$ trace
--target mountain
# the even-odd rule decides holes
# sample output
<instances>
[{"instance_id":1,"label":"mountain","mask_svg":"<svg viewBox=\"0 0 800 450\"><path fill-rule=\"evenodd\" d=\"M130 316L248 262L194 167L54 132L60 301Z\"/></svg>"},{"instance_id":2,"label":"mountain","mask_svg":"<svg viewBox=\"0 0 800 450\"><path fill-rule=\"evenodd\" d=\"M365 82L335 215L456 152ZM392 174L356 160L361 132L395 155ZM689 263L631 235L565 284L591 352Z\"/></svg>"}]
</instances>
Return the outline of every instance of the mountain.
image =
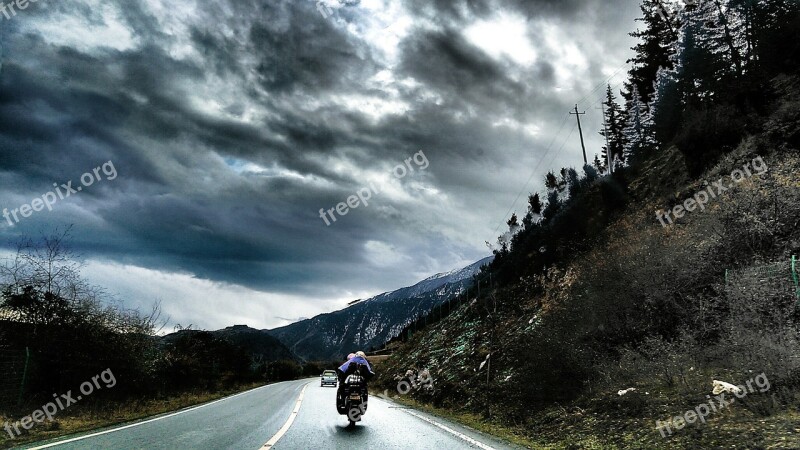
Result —
<instances>
[{"instance_id":1,"label":"mountain","mask_svg":"<svg viewBox=\"0 0 800 450\"><path fill-rule=\"evenodd\" d=\"M298 359L280 340L261 330L254 329L244 325L235 325L224 329L208 332L196 330L183 330L163 336L163 342L168 343L173 343L181 336L187 334L210 333L213 338L224 340L240 348L249 355L253 361L262 361L267 362L285 360L296 360Z\"/></svg>"},{"instance_id":2,"label":"mountain","mask_svg":"<svg viewBox=\"0 0 800 450\"><path fill-rule=\"evenodd\" d=\"M465 290L472 283L472 276L480 271L481 266L489 264L494 257L490 256L461 269L434 275L413 285L357 302L342 310L320 315L285 326L267 332L288 346L291 351L302 359L311 360L339 359L350 352L378 347L401 332L416 317L423 316L434 307Z\"/></svg>"}]
</instances>

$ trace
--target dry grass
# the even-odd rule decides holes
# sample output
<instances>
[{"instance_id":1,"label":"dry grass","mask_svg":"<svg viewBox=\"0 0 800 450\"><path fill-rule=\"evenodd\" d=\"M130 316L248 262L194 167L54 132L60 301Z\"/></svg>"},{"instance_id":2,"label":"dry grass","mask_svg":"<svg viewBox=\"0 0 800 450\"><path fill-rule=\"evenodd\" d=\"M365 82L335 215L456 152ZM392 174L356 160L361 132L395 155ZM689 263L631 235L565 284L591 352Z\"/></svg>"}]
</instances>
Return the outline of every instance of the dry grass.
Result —
<instances>
[{"instance_id":1,"label":"dry grass","mask_svg":"<svg viewBox=\"0 0 800 450\"><path fill-rule=\"evenodd\" d=\"M655 419L663 420L667 417L628 417L624 411L617 411L609 406L610 398L596 398L585 403L566 406L555 405L531 417L525 425L513 426L493 420L486 420L477 414L465 413L431 406L403 396L394 401L461 424L526 448L554 450L603 449L696 449L800 449L800 415L797 411L789 410L767 417L756 416L742 407L731 406L729 410L709 416L707 423L690 425L681 430L675 430L671 436L663 438L655 428ZM664 398L651 398L651 406L665 407L656 403ZM683 405L670 405L676 414L680 413Z\"/></svg>"}]
</instances>

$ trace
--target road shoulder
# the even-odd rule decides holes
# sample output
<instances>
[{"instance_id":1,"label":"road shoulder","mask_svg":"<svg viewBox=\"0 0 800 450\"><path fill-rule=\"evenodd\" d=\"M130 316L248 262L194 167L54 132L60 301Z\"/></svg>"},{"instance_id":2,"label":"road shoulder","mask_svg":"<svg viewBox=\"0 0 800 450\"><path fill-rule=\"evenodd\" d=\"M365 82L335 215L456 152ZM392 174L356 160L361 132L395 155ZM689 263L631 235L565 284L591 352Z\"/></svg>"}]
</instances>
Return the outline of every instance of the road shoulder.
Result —
<instances>
[{"instance_id":1,"label":"road shoulder","mask_svg":"<svg viewBox=\"0 0 800 450\"><path fill-rule=\"evenodd\" d=\"M448 432L463 440L465 439L458 434L494 449L501 450L521 449L528 448L476 429L457 421L453 418L449 417L445 417L421 405L412 404L409 402L401 402L396 399L380 394L376 394L373 398L379 399L390 404L390 408L401 410L415 417L419 420L434 426L440 425L438 428ZM465 440L465 444L471 443Z\"/></svg>"}]
</instances>

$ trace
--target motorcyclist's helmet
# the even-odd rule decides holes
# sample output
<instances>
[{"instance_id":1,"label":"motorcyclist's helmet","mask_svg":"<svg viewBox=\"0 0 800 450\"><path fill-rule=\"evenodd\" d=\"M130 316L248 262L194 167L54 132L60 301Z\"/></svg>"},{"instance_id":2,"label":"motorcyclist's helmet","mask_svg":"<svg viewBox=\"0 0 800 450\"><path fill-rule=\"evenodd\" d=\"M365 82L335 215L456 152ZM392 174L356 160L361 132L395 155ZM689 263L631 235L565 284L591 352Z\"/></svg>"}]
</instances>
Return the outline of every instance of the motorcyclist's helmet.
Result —
<instances>
[{"instance_id":1,"label":"motorcyclist's helmet","mask_svg":"<svg viewBox=\"0 0 800 450\"><path fill-rule=\"evenodd\" d=\"M364 352L362 351L357 351L356 354L356 356L361 356L359 357L365 358L366 356Z\"/></svg>"}]
</instances>

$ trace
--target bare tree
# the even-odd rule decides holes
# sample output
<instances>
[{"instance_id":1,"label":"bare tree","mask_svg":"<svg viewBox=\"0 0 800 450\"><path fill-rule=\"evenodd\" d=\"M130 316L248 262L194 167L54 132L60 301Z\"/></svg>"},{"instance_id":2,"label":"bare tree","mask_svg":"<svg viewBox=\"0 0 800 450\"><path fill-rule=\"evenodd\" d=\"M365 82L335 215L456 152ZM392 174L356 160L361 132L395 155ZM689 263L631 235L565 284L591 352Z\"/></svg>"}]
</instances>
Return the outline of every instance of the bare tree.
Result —
<instances>
[{"instance_id":1,"label":"bare tree","mask_svg":"<svg viewBox=\"0 0 800 450\"><path fill-rule=\"evenodd\" d=\"M130 333L154 334L164 326L161 316L160 301L156 302L148 313L144 314L139 311L125 308L101 287L90 284L80 276L81 263L67 245L70 235L71 227L43 236L37 242L25 236L16 245L16 253L0 265L0 285L2 292L0 299L0 317L25 323L63 325L67 324L92 323L117 332Z\"/></svg>"}]
</instances>

